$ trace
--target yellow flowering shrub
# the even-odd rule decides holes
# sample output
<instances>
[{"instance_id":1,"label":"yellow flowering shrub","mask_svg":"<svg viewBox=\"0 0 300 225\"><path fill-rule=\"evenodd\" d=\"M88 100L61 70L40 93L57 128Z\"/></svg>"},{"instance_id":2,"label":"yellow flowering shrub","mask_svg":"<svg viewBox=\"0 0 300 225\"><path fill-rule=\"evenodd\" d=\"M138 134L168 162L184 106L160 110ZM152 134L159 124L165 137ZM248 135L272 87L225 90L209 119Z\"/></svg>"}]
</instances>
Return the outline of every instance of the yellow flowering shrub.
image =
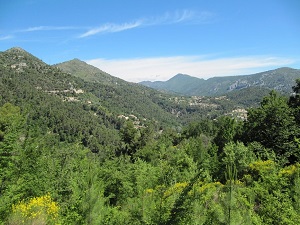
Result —
<instances>
[{"instance_id":1,"label":"yellow flowering shrub","mask_svg":"<svg viewBox=\"0 0 300 225\"><path fill-rule=\"evenodd\" d=\"M176 193L180 193L188 184L187 182L181 182L183 183L177 182L179 183L176 183L164 192L164 198L166 198Z\"/></svg>"},{"instance_id":2,"label":"yellow flowering shrub","mask_svg":"<svg viewBox=\"0 0 300 225\"><path fill-rule=\"evenodd\" d=\"M48 194L45 195L40 197L36 197L32 198L27 202L22 201L17 204L12 206L12 212L13 212L12 216L10 220L10 224L58 224L59 208L58 204L52 200L51 196Z\"/></svg>"},{"instance_id":3,"label":"yellow flowering shrub","mask_svg":"<svg viewBox=\"0 0 300 225\"><path fill-rule=\"evenodd\" d=\"M255 171L264 172L268 172L274 169L275 164L274 161L270 160L262 161L263 160L259 160L249 164L250 169Z\"/></svg>"},{"instance_id":4,"label":"yellow flowering shrub","mask_svg":"<svg viewBox=\"0 0 300 225\"><path fill-rule=\"evenodd\" d=\"M213 182L211 183L200 183L200 187L197 187L196 190L197 192L202 193L203 193L208 190L214 190L214 191L218 188L223 186L224 185L219 182Z\"/></svg>"},{"instance_id":5,"label":"yellow flowering shrub","mask_svg":"<svg viewBox=\"0 0 300 225\"><path fill-rule=\"evenodd\" d=\"M155 191L152 189L146 189L145 193L150 194L151 194Z\"/></svg>"},{"instance_id":6,"label":"yellow flowering shrub","mask_svg":"<svg viewBox=\"0 0 300 225\"><path fill-rule=\"evenodd\" d=\"M178 182L168 188L163 185L159 185L154 189L146 189L145 192L146 194L161 193L163 198L167 198L173 195L173 194L177 194L181 192L188 184L187 182Z\"/></svg>"},{"instance_id":7,"label":"yellow flowering shrub","mask_svg":"<svg viewBox=\"0 0 300 225\"><path fill-rule=\"evenodd\" d=\"M281 169L279 172L280 177L281 176L285 176L289 177L296 173L299 168L299 164L295 164L297 165L291 165Z\"/></svg>"}]
</instances>

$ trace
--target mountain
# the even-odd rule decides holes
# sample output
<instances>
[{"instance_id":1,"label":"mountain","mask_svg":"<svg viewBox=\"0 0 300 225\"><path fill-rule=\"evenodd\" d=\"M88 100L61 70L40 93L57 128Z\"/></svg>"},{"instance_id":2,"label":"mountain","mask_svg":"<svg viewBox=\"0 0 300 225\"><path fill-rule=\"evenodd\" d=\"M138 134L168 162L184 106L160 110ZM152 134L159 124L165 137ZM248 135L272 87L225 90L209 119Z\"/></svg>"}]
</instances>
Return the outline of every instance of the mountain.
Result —
<instances>
[{"instance_id":1,"label":"mountain","mask_svg":"<svg viewBox=\"0 0 300 225\"><path fill-rule=\"evenodd\" d=\"M86 81L99 83L106 84L112 84L118 82L124 82L124 81L105 72L101 70L78 59L75 59L68 61L53 65L59 68L65 72L73 75L74 76L81 78Z\"/></svg>"},{"instance_id":2,"label":"mountain","mask_svg":"<svg viewBox=\"0 0 300 225\"><path fill-rule=\"evenodd\" d=\"M165 82L159 81L152 82L150 81L146 81L139 83L141 84L155 89L168 91L173 92L179 94L186 94L191 93L194 91L195 87L202 86L205 81L204 79L201 79L187 75L183 74L178 74Z\"/></svg>"},{"instance_id":3,"label":"mountain","mask_svg":"<svg viewBox=\"0 0 300 225\"><path fill-rule=\"evenodd\" d=\"M291 91L293 86L295 85L295 79L300 78L300 70L286 67L254 74L250 75L246 75L223 77L218 77L210 78L206 80L193 77L186 75L179 74L175 76L167 81L163 82L159 81L153 82L148 81L144 82L141 82L141 84L155 89L162 90L185 95L206 96L212 96L223 95L232 91L245 89L251 87L256 87L265 88L269 90L273 89L283 93L287 93Z\"/></svg>"},{"instance_id":4,"label":"mountain","mask_svg":"<svg viewBox=\"0 0 300 225\"><path fill-rule=\"evenodd\" d=\"M208 116L213 117L224 114L225 111L231 110L235 105L231 102L224 102L211 98L201 99L200 103L191 98L164 93L142 85L128 82L112 76L84 62L77 59L51 66L45 63L31 54L20 48L13 48L0 53L0 106L8 102L21 108L22 111L28 111L28 120L38 124L44 132L53 132L59 135L61 139L66 141L80 138L87 146L94 142L111 145L106 140L112 140L116 137L122 123L122 118L133 118L136 124L140 126L151 123L157 128L166 127L179 127L195 119Z\"/></svg>"},{"instance_id":5,"label":"mountain","mask_svg":"<svg viewBox=\"0 0 300 225\"><path fill-rule=\"evenodd\" d=\"M171 113L164 109L160 103L176 107L178 105L169 100L170 95L163 95L159 92L141 85L127 82L109 75L100 70L77 59L58 65L50 66L21 48L13 48L0 53L0 68L2 73L0 78L1 96L1 103L8 101L22 104L21 101L28 101L27 94L31 94L34 101L37 96L43 95L47 99L51 98L55 101L59 100L66 105L70 103L75 104L82 108L91 109L105 115L107 118L112 117L115 119L120 115L124 114L126 116L132 114L141 120L145 119L157 121L162 124L178 124L176 117Z\"/></svg>"}]
</instances>

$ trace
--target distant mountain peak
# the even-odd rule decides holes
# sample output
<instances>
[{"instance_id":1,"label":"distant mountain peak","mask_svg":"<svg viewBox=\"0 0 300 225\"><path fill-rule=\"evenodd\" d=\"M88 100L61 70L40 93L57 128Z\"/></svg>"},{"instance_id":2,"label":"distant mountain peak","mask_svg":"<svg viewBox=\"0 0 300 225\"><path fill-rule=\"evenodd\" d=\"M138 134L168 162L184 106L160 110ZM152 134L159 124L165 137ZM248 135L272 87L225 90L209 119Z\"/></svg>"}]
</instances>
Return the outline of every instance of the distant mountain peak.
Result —
<instances>
[{"instance_id":1,"label":"distant mountain peak","mask_svg":"<svg viewBox=\"0 0 300 225\"><path fill-rule=\"evenodd\" d=\"M81 70L81 72L83 72L87 70L94 70L95 73L99 72L104 73L103 71L98 68L91 65L77 58L74 58L74 59L57 64L55 65L62 68L64 70L72 70L76 68L76 71ZM70 72L72 71L67 71Z\"/></svg>"},{"instance_id":2,"label":"distant mountain peak","mask_svg":"<svg viewBox=\"0 0 300 225\"><path fill-rule=\"evenodd\" d=\"M75 58L69 61L71 62L84 63L86 64L87 63L77 58Z\"/></svg>"},{"instance_id":3,"label":"distant mountain peak","mask_svg":"<svg viewBox=\"0 0 300 225\"><path fill-rule=\"evenodd\" d=\"M29 54L27 51L20 47L13 47L9 49L4 52L11 53L19 53L17 52L21 53L25 53Z\"/></svg>"},{"instance_id":4,"label":"distant mountain peak","mask_svg":"<svg viewBox=\"0 0 300 225\"><path fill-rule=\"evenodd\" d=\"M44 65L42 66L48 65L35 56L20 47L13 47L3 52L10 60L11 65L25 65L25 63L28 67L30 65L34 67Z\"/></svg>"},{"instance_id":5,"label":"distant mountain peak","mask_svg":"<svg viewBox=\"0 0 300 225\"><path fill-rule=\"evenodd\" d=\"M168 80L174 79L183 78L191 77L190 76L185 74L179 73L177 74Z\"/></svg>"},{"instance_id":6,"label":"distant mountain peak","mask_svg":"<svg viewBox=\"0 0 300 225\"><path fill-rule=\"evenodd\" d=\"M63 70L63 71L71 74L87 81L94 82L96 82L107 83L105 84L119 82L121 81L121 79L114 77L107 73L94 66L87 63L77 58L74 58L74 59L54 65L55 66Z\"/></svg>"},{"instance_id":7,"label":"distant mountain peak","mask_svg":"<svg viewBox=\"0 0 300 225\"><path fill-rule=\"evenodd\" d=\"M198 80L200 79L201 81L201 78L197 78L186 74L179 73L173 77L169 79L169 81L176 80L190 80L190 81L194 80Z\"/></svg>"}]
</instances>

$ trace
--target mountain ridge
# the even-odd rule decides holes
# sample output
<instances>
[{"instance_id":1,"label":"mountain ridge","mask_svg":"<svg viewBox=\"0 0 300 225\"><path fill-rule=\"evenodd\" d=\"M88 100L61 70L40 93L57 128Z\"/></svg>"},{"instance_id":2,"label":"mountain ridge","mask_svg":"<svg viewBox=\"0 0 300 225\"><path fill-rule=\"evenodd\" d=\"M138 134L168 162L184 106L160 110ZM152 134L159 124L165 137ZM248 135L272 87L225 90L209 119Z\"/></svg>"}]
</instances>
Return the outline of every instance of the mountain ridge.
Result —
<instances>
[{"instance_id":1,"label":"mountain ridge","mask_svg":"<svg viewBox=\"0 0 300 225\"><path fill-rule=\"evenodd\" d=\"M228 93L232 91L256 86L266 88L271 90L272 89L285 93L291 90L291 89L295 84L295 79L300 78L300 70L287 67L282 67L277 69L276 69L248 75L227 76L221 77L215 77L205 80L201 78L198 78L187 75L182 76L181 74L178 74L166 81L160 81L152 82L150 81L140 82L140 84L159 90L167 91L180 94L187 95L211 96L222 95Z\"/></svg>"}]
</instances>

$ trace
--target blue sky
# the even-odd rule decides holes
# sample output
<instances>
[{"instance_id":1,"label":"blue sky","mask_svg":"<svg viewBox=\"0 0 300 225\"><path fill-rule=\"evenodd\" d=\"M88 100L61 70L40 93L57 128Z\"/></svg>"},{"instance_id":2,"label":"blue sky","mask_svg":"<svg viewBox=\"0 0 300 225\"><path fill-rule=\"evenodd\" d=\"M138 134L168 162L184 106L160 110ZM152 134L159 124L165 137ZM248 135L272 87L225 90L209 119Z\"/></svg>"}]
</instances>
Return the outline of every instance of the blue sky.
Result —
<instances>
[{"instance_id":1,"label":"blue sky","mask_svg":"<svg viewBox=\"0 0 300 225\"><path fill-rule=\"evenodd\" d=\"M137 82L145 80L167 80L178 73L182 73L202 78L221 76L249 74L285 66L300 69L300 0L254 0L250 1L240 0L172 0L56 0L0 0L0 52L15 46L23 48L49 64L53 64L77 58L85 61L113 75L128 81Z\"/></svg>"}]
</instances>

